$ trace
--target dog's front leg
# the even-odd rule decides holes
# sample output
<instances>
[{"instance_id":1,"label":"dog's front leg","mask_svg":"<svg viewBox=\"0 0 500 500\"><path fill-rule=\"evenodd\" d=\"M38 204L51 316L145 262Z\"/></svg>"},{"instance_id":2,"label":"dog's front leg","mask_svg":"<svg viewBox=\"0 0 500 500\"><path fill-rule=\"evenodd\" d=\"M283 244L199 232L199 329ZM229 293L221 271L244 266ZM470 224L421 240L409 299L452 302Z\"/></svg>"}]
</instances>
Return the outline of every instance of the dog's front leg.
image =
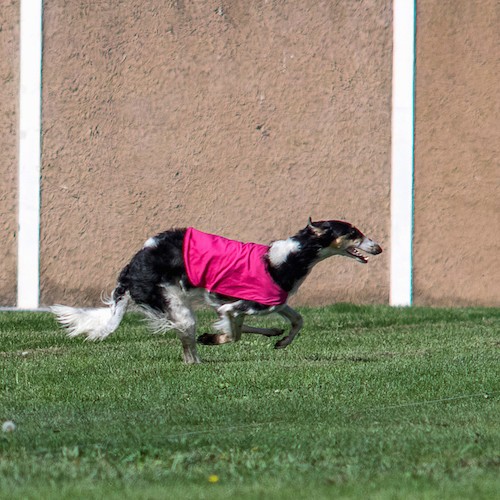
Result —
<instances>
[{"instance_id":1,"label":"dog's front leg","mask_svg":"<svg viewBox=\"0 0 500 500\"><path fill-rule=\"evenodd\" d=\"M268 337L279 336L283 334L285 330L278 328L262 328L254 327L247 325L244 324L242 327L242 332L245 333L249 333L262 335Z\"/></svg>"},{"instance_id":2,"label":"dog's front leg","mask_svg":"<svg viewBox=\"0 0 500 500\"><path fill-rule=\"evenodd\" d=\"M276 349L284 348L290 344L294 339L297 335L301 329L303 324L303 319L301 315L296 311L287 305L283 305L281 309L276 312L286 319L291 323L291 328L289 334L274 345Z\"/></svg>"}]
</instances>

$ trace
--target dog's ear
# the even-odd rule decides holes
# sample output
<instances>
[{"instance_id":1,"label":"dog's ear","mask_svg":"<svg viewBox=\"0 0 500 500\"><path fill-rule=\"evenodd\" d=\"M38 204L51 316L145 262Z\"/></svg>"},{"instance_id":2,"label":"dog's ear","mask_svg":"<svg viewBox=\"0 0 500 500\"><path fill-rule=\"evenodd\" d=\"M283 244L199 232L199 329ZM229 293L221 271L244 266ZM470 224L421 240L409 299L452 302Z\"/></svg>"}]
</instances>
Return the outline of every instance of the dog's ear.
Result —
<instances>
[{"instance_id":1,"label":"dog's ear","mask_svg":"<svg viewBox=\"0 0 500 500\"><path fill-rule=\"evenodd\" d=\"M316 235L319 236L323 235L325 232L325 230L321 227L317 225L314 224L310 216L308 220L307 228Z\"/></svg>"}]
</instances>

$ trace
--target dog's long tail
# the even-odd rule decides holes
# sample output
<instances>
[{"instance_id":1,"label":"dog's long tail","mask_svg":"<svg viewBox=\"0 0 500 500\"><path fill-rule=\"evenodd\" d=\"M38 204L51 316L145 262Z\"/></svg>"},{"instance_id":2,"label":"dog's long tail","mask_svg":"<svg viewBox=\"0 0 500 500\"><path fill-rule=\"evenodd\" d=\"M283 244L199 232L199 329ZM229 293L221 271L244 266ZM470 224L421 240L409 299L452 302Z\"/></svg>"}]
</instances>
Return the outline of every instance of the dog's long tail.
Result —
<instances>
[{"instance_id":1,"label":"dog's long tail","mask_svg":"<svg viewBox=\"0 0 500 500\"><path fill-rule=\"evenodd\" d=\"M107 307L97 308L77 308L61 305L55 305L50 308L55 315L57 319L67 330L68 336L73 337L81 335L85 335L88 340L103 340L117 329L125 314L130 297L126 286L119 281L113 293L112 298L104 301Z\"/></svg>"}]
</instances>

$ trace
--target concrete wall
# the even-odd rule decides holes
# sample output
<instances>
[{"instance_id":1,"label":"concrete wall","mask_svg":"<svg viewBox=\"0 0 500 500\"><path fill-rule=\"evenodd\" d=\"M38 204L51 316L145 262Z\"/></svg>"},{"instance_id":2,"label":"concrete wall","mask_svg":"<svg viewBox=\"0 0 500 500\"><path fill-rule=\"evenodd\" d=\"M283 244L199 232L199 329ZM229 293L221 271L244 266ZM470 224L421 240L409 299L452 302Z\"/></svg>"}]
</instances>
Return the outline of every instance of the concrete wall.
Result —
<instances>
[{"instance_id":1,"label":"concrete wall","mask_svg":"<svg viewBox=\"0 0 500 500\"><path fill-rule=\"evenodd\" d=\"M465 0L419 0L417 20L417 69L416 92L414 272L414 299L416 304L439 305L500 305L500 259L498 249L500 242L500 101L499 97L500 61L499 27L500 23L500 3L496 0L483 0L472 2Z\"/></svg>"},{"instance_id":2,"label":"concrete wall","mask_svg":"<svg viewBox=\"0 0 500 500\"><path fill-rule=\"evenodd\" d=\"M236 239L265 242L292 234L305 225L310 214L315 219L346 218L385 245L389 238L390 112L392 20L391 1L253 2L209 2L205 0L178 2L125 0L111 3L45 0L43 96L43 177L41 255L41 302L97 303L102 289L112 290L117 272L150 235L170 227L190 225ZM295 300L304 303L323 304L338 300L361 302L386 302L388 297L387 256L383 255L368 266L333 259L320 265Z\"/></svg>"},{"instance_id":3,"label":"concrete wall","mask_svg":"<svg viewBox=\"0 0 500 500\"><path fill-rule=\"evenodd\" d=\"M1 257L0 274L0 306L10 306L15 304L16 298L16 271L17 267L16 256L17 212L17 137L18 115L19 75L19 1L2 1L0 12L0 155L0 253Z\"/></svg>"}]
</instances>

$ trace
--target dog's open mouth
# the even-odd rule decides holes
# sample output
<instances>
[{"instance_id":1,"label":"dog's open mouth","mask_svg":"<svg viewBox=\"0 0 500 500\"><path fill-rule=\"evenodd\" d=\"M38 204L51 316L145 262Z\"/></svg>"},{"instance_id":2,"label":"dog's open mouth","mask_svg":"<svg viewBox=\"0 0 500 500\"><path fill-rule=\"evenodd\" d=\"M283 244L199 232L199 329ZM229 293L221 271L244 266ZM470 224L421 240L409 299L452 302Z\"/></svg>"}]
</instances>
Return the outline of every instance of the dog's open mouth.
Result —
<instances>
[{"instance_id":1,"label":"dog's open mouth","mask_svg":"<svg viewBox=\"0 0 500 500\"><path fill-rule=\"evenodd\" d=\"M368 262L368 258L361 253L356 247L348 247L347 249L346 247L346 252L353 258L362 263L366 263Z\"/></svg>"}]
</instances>

